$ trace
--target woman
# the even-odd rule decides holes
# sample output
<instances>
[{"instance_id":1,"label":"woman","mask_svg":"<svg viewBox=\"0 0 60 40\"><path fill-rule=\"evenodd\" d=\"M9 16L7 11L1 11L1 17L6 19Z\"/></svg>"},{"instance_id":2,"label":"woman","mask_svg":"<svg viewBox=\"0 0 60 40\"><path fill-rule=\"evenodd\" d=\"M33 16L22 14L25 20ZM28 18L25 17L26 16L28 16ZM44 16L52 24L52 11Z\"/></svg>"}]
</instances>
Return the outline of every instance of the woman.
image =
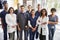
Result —
<instances>
[{"instance_id":1,"label":"woman","mask_svg":"<svg viewBox=\"0 0 60 40\"><path fill-rule=\"evenodd\" d=\"M37 17L35 15L35 10L33 8L31 11L31 15L29 19L28 24L30 28L30 40L34 40L34 37L36 32L37 26L36 25Z\"/></svg>"},{"instance_id":2,"label":"woman","mask_svg":"<svg viewBox=\"0 0 60 40\"><path fill-rule=\"evenodd\" d=\"M16 14L14 14L14 10L11 6L8 11L9 14L6 14L6 19L7 27L7 31L9 35L9 39L12 40L14 40L16 28L17 24L16 19Z\"/></svg>"},{"instance_id":3,"label":"woman","mask_svg":"<svg viewBox=\"0 0 60 40\"><path fill-rule=\"evenodd\" d=\"M40 25L38 27L38 31L40 35L40 40L46 40L48 33L48 29L47 25L48 21L47 13L46 9L42 9L41 12L41 17L38 17L37 21L37 25Z\"/></svg>"},{"instance_id":4,"label":"woman","mask_svg":"<svg viewBox=\"0 0 60 40\"><path fill-rule=\"evenodd\" d=\"M47 17L49 17L49 22L48 26L49 30L49 40L53 40L55 29L55 25L58 24L58 17L55 15L56 9L54 8L51 9L51 14Z\"/></svg>"}]
</instances>

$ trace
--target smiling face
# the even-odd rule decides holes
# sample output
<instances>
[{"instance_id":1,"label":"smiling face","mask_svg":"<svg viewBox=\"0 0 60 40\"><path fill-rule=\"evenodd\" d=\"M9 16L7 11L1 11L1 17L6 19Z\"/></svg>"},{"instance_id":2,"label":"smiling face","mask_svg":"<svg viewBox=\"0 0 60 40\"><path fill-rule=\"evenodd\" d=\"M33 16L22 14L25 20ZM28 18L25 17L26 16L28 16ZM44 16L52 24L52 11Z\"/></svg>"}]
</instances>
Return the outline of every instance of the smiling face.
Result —
<instances>
[{"instance_id":1,"label":"smiling face","mask_svg":"<svg viewBox=\"0 0 60 40\"><path fill-rule=\"evenodd\" d=\"M8 8L8 4L6 4L8 3L4 4L4 9L7 10Z\"/></svg>"},{"instance_id":2,"label":"smiling face","mask_svg":"<svg viewBox=\"0 0 60 40\"><path fill-rule=\"evenodd\" d=\"M24 12L24 7L21 7L21 12Z\"/></svg>"},{"instance_id":3,"label":"smiling face","mask_svg":"<svg viewBox=\"0 0 60 40\"><path fill-rule=\"evenodd\" d=\"M29 5L28 7L29 11L31 9L31 5Z\"/></svg>"},{"instance_id":4,"label":"smiling face","mask_svg":"<svg viewBox=\"0 0 60 40\"><path fill-rule=\"evenodd\" d=\"M45 15L46 13L46 11L44 9L42 12L42 15Z\"/></svg>"},{"instance_id":5,"label":"smiling face","mask_svg":"<svg viewBox=\"0 0 60 40\"><path fill-rule=\"evenodd\" d=\"M32 11L31 14L34 15L35 15L35 11Z\"/></svg>"},{"instance_id":6,"label":"smiling face","mask_svg":"<svg viewBox=\"0 0 60 40\"><path fill-rule=\"evenodd\" d=\"M10 9L10 13L13 13L13 9Z\"/></svg>"}]
</instances>

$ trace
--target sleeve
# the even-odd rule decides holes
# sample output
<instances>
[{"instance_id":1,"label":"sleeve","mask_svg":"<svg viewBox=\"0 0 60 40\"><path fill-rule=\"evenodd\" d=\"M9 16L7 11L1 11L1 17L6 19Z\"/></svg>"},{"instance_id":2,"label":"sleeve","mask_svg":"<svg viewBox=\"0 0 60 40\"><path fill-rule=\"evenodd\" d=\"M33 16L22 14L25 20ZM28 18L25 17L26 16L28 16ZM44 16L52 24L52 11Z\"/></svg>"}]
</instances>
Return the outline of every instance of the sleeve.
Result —
<instances>
[{"instance_id":1,"label":"sleeve","mask_svg":"<svg viewBox=\"0 0 60 40\"><path fill-rule=\"evenodd\" d=\"M29 20L28 21L28 26L31 27L32 27Z\"/></svg>"},{"instance_id":2,"label":"sleeve","mask_svg":"<svg viewBox=\"0 0 60 40\"><path fill-rule=\"evenodd\" d=\"M36 26L40 24L41 24L40 21L40 17L37 19Z\"/></svg>"},{"instance_id":3,"label":"sleeve","mask_svg":"<svg viewBox=\"0 0 60 40\"><path fill-rule=\"evenodd\" d=\"M16 17L15 24L16 26L17 24L17 15L15 13L15 19Z\"/></svg>"},{"instance_id":4,"label":"sleeve","mask_svg":"<svg viewBox=\"0 0 60 40\"><path fill-rule=\"evenodd\" d=\"M14 25L12 24L11 23L8 19L9 19L9 15L7 14L5 17L5 18L7 25L12 26Z\"/></svg>"},{"instance_id":5,"label":"sleeve","mask_svg":"<svg viewBox=\"0 0 60 40\"><path fill-rule=\"evenodd\" d=\"M58 21L58 16L56 16L56 21Z\"/></svg>"}]
</instances>

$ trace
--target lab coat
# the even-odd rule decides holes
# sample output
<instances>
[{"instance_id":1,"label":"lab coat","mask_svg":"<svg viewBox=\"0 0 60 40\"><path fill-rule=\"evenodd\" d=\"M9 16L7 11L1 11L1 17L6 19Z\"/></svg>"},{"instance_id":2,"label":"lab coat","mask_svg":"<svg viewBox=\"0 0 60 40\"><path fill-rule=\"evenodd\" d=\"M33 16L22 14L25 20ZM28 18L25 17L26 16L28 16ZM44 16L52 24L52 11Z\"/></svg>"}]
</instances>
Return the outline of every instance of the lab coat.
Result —
<instances>
[{"instance_id":1,"label":"lab coat","mask_svg":"<svg viewBox=\"0 0 60 40\"><path fill-rule=\"evenodd\" d=\"M8 33L12 33L12 32L16 31L16 26L15 25L17 25L16 14L12 14L11 16L11 14L7 14L5 18L6 19L7 27L7 31ZM11 26L15 26L14 28Z\"/></svg>"},{"instance_id":2,"label":"lab coat","mask_svg":"<svg viewBox=\"0 0 60 40\"><path fill-rule=\"evenodd\" d=\"M42 35L48 35L49 34L48 31L48 20L49 18L45 16L42 20L42 17L38 17L37 21L37 25L39 25L38 27L38 31L40 35L41 29L42 27ZM42 23L46 22L47 22L47 24L41 25Z\"/></svg>"}]
</instances>

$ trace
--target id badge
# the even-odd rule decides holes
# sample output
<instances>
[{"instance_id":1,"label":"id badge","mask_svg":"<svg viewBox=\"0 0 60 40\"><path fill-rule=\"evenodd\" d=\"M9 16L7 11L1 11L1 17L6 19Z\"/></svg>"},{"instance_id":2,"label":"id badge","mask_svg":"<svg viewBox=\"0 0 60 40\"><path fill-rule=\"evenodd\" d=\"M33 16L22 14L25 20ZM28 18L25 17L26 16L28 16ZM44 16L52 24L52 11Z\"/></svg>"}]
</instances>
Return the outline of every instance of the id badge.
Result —
<instances>
[{"instance_id":1,"label":"id badge","mask_svg":"<svg viewBox=\"0 0 60 40\"><path fill-rule=\"evenodd\" d=\"M43 28L43 35L46 35L46 28Z\"/></svg>"},{"instance_id":2,"label":"id badge","mask_svg":"<svg viewBox=\"0 0 60 40\"><path fill-rule=\"evenodd\" d=\"M54 28L54 26L51 27Z\"/></svg>"}]
</instances>

